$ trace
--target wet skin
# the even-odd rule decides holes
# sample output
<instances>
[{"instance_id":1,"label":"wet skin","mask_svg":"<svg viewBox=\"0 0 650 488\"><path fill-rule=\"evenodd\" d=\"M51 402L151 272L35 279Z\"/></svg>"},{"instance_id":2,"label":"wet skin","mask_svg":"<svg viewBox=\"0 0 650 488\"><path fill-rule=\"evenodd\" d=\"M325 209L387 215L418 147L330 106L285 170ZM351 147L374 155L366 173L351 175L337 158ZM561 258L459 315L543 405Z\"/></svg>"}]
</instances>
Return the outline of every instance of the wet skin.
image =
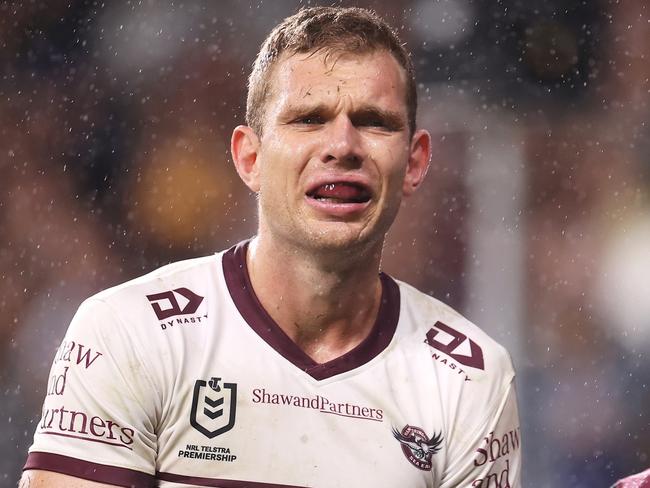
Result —
<instances>
[{"instance_id":1,"label":"wet skin","mask_svg":"<svg viewBox=\"0 0 650 488\"><path fill-rule=\"evenodd\" d=\"M423 178L428 161L429 137L425 130L410 134L406 104L406 75L392 55L384 50L362 55L297 54L280 60L274 70L270 96L266 105L264 129L261 137L249 134L256 151L255 169L243 180L259 195L261 232L268 230L274 237L294 246L318 249L352 249L380 245L399 208L402 196L411 194Z\"/></svg>"}]
</instances>

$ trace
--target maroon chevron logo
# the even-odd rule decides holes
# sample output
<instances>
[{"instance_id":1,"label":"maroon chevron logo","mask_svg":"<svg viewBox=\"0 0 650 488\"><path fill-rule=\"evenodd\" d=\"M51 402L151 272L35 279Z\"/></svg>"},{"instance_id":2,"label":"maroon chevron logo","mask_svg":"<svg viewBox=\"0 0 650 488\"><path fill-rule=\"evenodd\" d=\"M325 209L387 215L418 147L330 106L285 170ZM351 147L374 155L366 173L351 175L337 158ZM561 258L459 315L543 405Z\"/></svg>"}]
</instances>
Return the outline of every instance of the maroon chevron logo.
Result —
<instances>
[{"instance_id":1,"label":"maroon chevron logo","mask_svg":"<svg viewBox=\"0 0 650 488\"><path fill-rule=\"evenodd\" d=\"M426 343L433 348L445 354L460 363L466 366L483 370L485 369L483 353L481 347L462 333L439 321L426 333ZM470 354L461 354L456 350L468 340L469 350ZM439 341L436 337L441 331L452 339L447 342Z\"/></svg>"},{"instance_id":2,"label":"maroon chevron logo","mask_svg":"<svg viewBox=\"0 0 650 488\"><path fill-rule=\"evenodd\" d=\"M194 314L205 298L200 296L186 288L178 288L171 291L167 291L155 294L146 295L158 319L163 320L174 316L183 315ZM180 296L184 303L182 308L177 297Z\"/></svg>"}]
</instances>

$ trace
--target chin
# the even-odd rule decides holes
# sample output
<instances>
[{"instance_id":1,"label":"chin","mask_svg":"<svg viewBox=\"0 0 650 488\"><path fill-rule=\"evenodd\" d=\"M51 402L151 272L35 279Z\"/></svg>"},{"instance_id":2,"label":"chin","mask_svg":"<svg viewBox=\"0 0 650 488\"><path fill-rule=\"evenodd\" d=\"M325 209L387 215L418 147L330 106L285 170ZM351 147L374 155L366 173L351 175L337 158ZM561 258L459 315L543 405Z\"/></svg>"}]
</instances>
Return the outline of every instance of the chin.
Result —
<instances>
[{"instance_id":1,"label":"chin","mask_svg":"<svg viewBox=\"0 0 650 488\"><path fill-rule=\"evenodd\" d=\"M352 221L347 221L328 219L303 214L294 218L285 220L262 218L262 225L270 234L275 236L274 240L283 241L289 248L302 249L313 254L352 254L360 256L381 249L386 232L392 220L388 218L375 219L369 216Z\"/></svg>"},{"instance_id":2,"label":"chin","mask_svg":"<svg viewBox=\"0 0 650 488\"><path fill-rule=\"evenodd\" d=\"M350 252L358 253L383 242L383 236L371 229L343 224L330 222L332 223L322 223L309 230L306 241L308 246L314 251L343 253Z\"/></svg>"}]
</instances>

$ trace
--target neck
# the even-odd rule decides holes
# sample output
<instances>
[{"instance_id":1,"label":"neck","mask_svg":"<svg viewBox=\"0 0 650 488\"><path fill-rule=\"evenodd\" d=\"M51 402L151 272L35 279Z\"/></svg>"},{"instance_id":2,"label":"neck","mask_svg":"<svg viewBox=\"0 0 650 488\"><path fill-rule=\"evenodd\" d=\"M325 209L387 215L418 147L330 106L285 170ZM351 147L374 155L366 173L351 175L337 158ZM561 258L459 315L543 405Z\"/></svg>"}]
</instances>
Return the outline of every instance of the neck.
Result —
<instances>
[{"instance_id":1,"label":"neck","mask_svg":"<svg viewBox=\"0 0 650 488\"><path fill-rule=\"evenodd\" d=\"M266 311L286 334L308 355L318 363L323 363L340 356L355 347L368 336L376 319L381 299L381 283L379 277L379 266L382 243L378 243L363 251L334 256L327 254L317 255L307 250L288 247L263 236L258 236L248 245L247 264L253 289Z\"/></svg>"}]
</instances>

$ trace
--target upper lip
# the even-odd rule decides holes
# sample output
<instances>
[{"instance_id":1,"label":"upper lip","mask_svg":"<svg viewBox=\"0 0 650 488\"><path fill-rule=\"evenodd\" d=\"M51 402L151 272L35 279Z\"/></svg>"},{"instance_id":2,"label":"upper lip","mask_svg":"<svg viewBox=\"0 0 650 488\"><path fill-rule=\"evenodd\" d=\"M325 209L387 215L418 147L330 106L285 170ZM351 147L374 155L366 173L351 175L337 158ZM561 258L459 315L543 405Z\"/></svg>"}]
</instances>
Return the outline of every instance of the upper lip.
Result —
<instances>
[{"instance_id":1,"label":"upper lip","mask_svg":"<svg viewBox=\"0 0 650 488\"><path fill-rule=\"evenodd\" d=\"M363 189L372 198L374 192L370 183L367 178L361 175L349 174L328 174L317 176L309 180L307 186L306 195L312 195L322 186L330 184L343 184L341 183L358 186Z\"/></svg>"}]
</instances>

